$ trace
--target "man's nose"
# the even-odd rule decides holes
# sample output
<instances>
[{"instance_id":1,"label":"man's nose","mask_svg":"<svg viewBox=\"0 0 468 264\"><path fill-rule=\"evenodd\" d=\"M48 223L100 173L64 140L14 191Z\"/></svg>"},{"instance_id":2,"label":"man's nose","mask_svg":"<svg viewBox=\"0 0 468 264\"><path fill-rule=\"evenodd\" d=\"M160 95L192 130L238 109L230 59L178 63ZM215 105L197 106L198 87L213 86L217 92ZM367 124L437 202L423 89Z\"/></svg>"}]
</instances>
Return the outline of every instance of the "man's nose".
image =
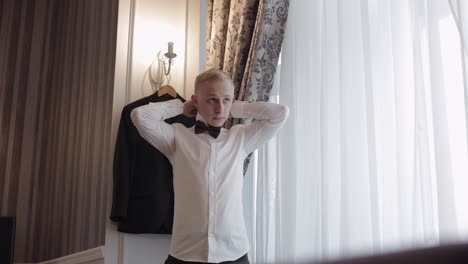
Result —
<instances>
[{"instance_id":1,"label":"man's nose","mask_svg":"<svg viewBox=\"0 0 468 264\"><path fill-rule=\"evenodd\" d=\"M215 112L217 113L221 113L223 109L223 107L222 103L218 102L215 107Z\"/></svg>"}]
</instances>

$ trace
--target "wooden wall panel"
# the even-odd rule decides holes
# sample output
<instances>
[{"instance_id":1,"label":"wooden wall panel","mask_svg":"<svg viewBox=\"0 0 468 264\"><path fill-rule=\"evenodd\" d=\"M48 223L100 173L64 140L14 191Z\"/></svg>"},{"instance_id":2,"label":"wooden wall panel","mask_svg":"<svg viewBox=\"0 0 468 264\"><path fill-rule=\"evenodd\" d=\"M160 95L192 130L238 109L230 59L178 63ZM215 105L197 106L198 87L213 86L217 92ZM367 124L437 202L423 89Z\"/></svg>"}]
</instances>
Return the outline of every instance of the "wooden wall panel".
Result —
<instances>
[{"instance_id":1,"label":"wooden wall panel","mask_svg":"<svg viewBox=\"0 0 468 264\"><path fill-rule=\"evenodd\" d=\"M40 262L104 245L106 215L106 200L111 168L110 143L118 0L1 0L0 8L0 215L17 216L15 262Z\"/></svg>"}]
</instances>

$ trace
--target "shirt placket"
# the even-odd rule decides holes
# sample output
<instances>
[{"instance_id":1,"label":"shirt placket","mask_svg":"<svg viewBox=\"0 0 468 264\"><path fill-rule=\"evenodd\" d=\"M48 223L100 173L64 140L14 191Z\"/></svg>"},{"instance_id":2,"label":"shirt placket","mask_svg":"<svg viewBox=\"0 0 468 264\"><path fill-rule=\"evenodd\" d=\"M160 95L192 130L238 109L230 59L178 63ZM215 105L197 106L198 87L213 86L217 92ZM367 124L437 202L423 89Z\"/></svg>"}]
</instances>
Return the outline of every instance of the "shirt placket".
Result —
<instances>
[{"instance_id":1,"label":"shirt placket","mask_svg":"<svg viewBox=\"0 0 468 264\"><path fill-rule=\"evenodd\" d=\"M208 228L209 254L209 258L211 258L210 262L214 261L213 253L215 252L215 245L216 247L215 238L215 228L216 204L215 200L216 196L216 183L215 179L216 167L216 160L217 156L216 149L216 143L213 139L210 143L210 160L209 165L210 163L208 174L208 180L209 182L208 187L209 191L208 216L209 221L208 222Z\"/></svg>"}]
</instances>

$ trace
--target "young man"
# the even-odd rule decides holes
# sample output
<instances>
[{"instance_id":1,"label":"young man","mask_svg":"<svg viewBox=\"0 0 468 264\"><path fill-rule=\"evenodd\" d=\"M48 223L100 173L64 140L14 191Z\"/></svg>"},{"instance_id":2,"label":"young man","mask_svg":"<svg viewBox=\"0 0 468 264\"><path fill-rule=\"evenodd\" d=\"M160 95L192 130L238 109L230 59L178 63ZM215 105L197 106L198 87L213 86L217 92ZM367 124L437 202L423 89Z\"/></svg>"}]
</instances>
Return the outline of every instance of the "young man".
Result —
<instances>
[{"instance_id":1,"label":"young man","mask_svg":"<svg viewBox=\"0 0 468 264\"><path fill-rule=\"evenodd\" d=\"M250 248L244 222L242 202L243 170L244 158L275 135L288 118L288 107L277 104L263 102L253 103L234 101L234 85L229 76L220 70L208 70L197 77L195 83L195 94L190 101L183 103L176 99L169 101L149 104L135 109L131 112L131 117L141 136L167 156L173 167L174 181L174 222L169 255L165 263L249 263L247 253ZM176 123L169 125L163 120L182 113L188 116L196 116L197 121L194 127L188 128ZM248 125L236 125L228 130L221 127L230 116L237 118L253 118L255 121Z\"/></svg>"}]
</instances>

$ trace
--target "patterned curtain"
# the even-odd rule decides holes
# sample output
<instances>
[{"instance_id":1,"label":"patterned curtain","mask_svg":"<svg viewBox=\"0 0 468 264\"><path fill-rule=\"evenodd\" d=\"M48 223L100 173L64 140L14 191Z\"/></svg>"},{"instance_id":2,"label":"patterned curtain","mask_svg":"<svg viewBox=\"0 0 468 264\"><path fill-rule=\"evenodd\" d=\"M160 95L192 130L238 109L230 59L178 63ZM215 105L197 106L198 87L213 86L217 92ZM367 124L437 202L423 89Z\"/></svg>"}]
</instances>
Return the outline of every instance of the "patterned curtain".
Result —
<instances>
[{"instance_id":1,"label":"patterned curtain","mask_svg":"<svg viewBox=\"0 0 468 264\"><path fill-rule=\"evenodd\" d=\"M207 2L206 49L206 58L205 69L213 68L221 69L230 74L234 81L235 87L235 99L253 102L258 101L268 101L274 78L283 40L285 24L287 19L289 0L241 0L237 1L223 0L212 0Z\"/></svg>"},{"instance_id":2,"label":"patterned curtain","mask_svg":"<svg viewBox=\"0 0 468 264\"><path fill-rule=\"evenodd\" d=\"M244 92L245 87L241 87L253 36L259 4L259 0L243 0L239 1L221 0L212 0L207 2L206 47L206 56L205 65L206 69L215 68L230 73L235 85L235 98L238 100L243 100Z\"/></svg>"},{"instance_id":3,"label":"patterned curtain","mask_svg":"<svg viewBox=\"0 0 468 264\"><path fill-rule=\"evenodd\" d=\"M208 0L207 5L206 46L206 69L215 68L230 73L235 85L235 99L249 102L268 101L273 84L284 35L284 31L288 13L289 0ZM237 123L248 123L252 120L229 120L226 124L226 129ZM249 163L247 158L245 168Z\"/></svg>"}]
</instances>

